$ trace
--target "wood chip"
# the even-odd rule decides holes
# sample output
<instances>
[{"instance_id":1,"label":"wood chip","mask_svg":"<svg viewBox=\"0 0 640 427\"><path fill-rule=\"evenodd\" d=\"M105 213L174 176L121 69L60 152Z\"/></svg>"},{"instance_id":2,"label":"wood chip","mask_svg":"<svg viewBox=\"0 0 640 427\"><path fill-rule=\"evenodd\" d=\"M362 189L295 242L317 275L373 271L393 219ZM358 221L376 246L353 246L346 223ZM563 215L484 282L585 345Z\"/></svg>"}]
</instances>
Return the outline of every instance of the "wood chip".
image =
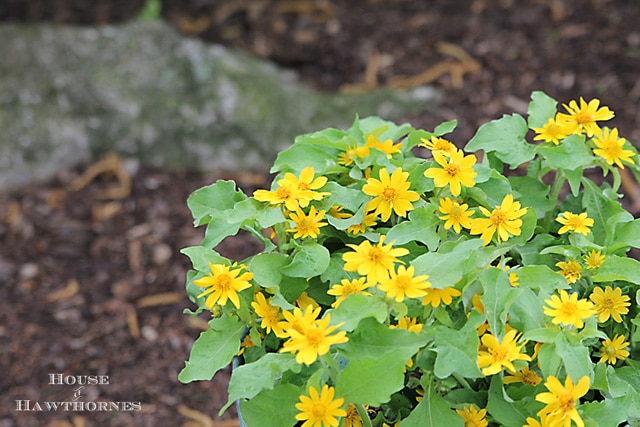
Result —
<instances>
[{"instance_id":1,"label":"wood chip","mask_svg":"<svg viewBox=\"0 0 640 427\"><path fill-rule=\"evenodd\" d=\"M80 287L79 282L73 278L68 281L66 286L62 289L49 293L45 298L45 302L52 303L64 300L72 297L78 293Z\"/></svg>"},{"instance_id":2,"label":"wood chip","mask_svg":"<svg viewBox=\"0 0 640 427\"><path fill-rule=\"evenodd\" d=\"M137 313L134 306L128 306L127 311L127 322L130 334L136 340L140 338L141 334L138 319Z\"/></svg>"},{"instance_id":3,"label":"wood chip","mask_svg":"<svg viewBox=\"0 0 640 427\"><path fill-rule=\"evenodd\" d=\"M170 305L178 303L183 301L184 295L182 292L170 292L168 293L163 293L146 296L139 299L136 304L137 308L154 307L152 306Z\"/></svg>"},{"instance_id":4,"label":"wood chip","mask_svg":"<svg viewBox=\"0 0 640 427\"><path fill-rule=\"evenodd\" d=\"M128 197L131 193L132 184L130 175L125 169L120 158L114 154L109 154L103 159L89 166L85 172L69 184L69 190L74 191L79 191L83 189L97 177L103 174L113 174L119 182L116 186L97 192L96 199L120 199Z\"/></svg>"},{"instance_id":5,"label":"wood chip","mask_svg":"<svg viewBox=\"0 0 640 427\"><path fill-rule=\"evenodd\" d=\"M240 427L239 419L223 420L218 421L214 420L209 416L199 411L189 408L184 405L180 405L178 408L179 413L188 419L197 422L199 426L204 427Z\"/></svg>"}]
</instances>

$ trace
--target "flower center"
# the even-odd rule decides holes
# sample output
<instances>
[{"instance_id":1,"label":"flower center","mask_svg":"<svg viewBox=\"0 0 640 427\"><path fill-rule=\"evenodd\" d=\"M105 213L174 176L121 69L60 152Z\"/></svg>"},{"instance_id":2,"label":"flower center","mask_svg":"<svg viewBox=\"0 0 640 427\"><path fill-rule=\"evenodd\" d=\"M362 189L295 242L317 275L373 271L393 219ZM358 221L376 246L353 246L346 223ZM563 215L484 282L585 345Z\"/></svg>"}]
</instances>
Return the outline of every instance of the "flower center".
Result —
<instances>
[{"instance_id":1,"label":"flower center","mask_svg":"<svg viewBox=\"0 0 640 427\"><path fill-rule=\"evenodd\" d=\"M494 360L499 361L505 360L507 357L508 352L507 349L502 346L496 346L492 351L492 355L494 359Z\"/></svg>"},{"instance_id":2,"label":"flower center","mask_svg":"<svg viewBox=\"0 0 640 427\"><path fill-rule=\"evenodd\" d=\"M305 217L301 219L299 223L297 223L297 229L302 233L307 233L310 229L312 225L312 223L309 218Z\"/></svg>"},{"instance_id":3,"label":"flower center","mask_svg":"<svg viewBox=\"0 0 640 427\"><path fill-rule=\"evenodd\" d=\"M562 307L562 311L565 316L573 316L578 310L578 305L572 302L565 302Z\"/></svg>"},{"instance_id":4,"label":"flower center","mask_svg":"<svg viewBox=\"0 0 640 427\"><path fill-rule=\"evenodd\" d=\"M460 173L460 169L459 165L453 163L449 163L443 168L448 175L452 177L456 176Z\"/></svg>"},{"instance_id":5,"label":"flower center","mask_svg":"<svg viewBox=\"0 0 640 427\"><path fill-rule=\"evenodd\" d=\"M395 200L397 196L397 192L394 188L388 187L387 187L383 190L382 194L382 198L388 202Z\"/></svg>"},{"instance_id":6,"label":"flower center","mask_svg":"<svg viewBox=\"0 0 640 427\"><path fill-rule=\"evenodd\" d=\"M298 189L303 191L307 191L311 189L310 188L309 184L303 182L299 182L298 185Z\"/></svg>"},{"instance_id":7,"label":"flower center","mask_svg":"<svg viewBox=\"0 0 640 427\"><path fill-rule=\"evenodd\" d=\"M286 199L290 198L292 194L290 190L288 188L284 187L279 187L276 191L276 195L281 199Z\"/></svg>"},{"instance_id":8,"label":"flower center","mask_svg":"<svg viewBox=\"0 0 640 427\"><path fill-rule=\"evenodd\" d=\"M616 348L613 346L607 346L605 349L605 353L610 356L614 356L616 353Z\"/></svg>"},{"instance_id":9,"label":"flower center","mask_svg":"<svg viewBox=\"0 0 640 427\"><path fill-rule=\"evenodd\" d=\"M216 276L215 287L220 290L225 291L229 290L231 286L232 280L232 279L229 275L225 274L219 274L221 275Z\"/></svg>"},{"instance_id":10,"label":"flower center","mask_svg":"<svg viewBox=\"0 0 640 427\"><path fill-rule=\"evenodd\" d=\"M492 212L490 217L491 221L494 225L498 226L502 225L506 223L508 219L506 214L501 210L497 209Z\"/></svg>"},{"instance_id":11,"label":"flower center","mask_svg":"<svg viewBox=\"0 0 640 427\"><path fill-rule=\"evenodd\" d=\"M411 278L407 276L397 276L395 281L396 287L400 290L404 291L408 288L410 287L411 282Z\"/></svg>"},{"instance_id":12,"label":"flower center","mask_svg":"<svg viewBox=\"0 0 640 427\"><path fill-rule=\"evenodd\" d=\"M576 114L575 114L574 118L579 125L584 125L593 122L594 120L593 116L589 113L585 112L580 112Z\"/></svg>"},{"instance_id":13,"label":"flower center","mask_svg":"<svg viewBox=\"0 0 640 427\"><path fill-rule=\"evenodd\" d=\"M571 394L567 392L566 391L563 395L558 398L558 404L559 406L565 413L570 411L574 409L575 401Z\"/></svg>"},{"instance_id":14,"label":"flower center","mask_svg":"<svg viewBox=\"0 0 640 427\"><path fill-rule=\"evenodd\" d=\"M324 420L326 416L326 406L323 402L319 402L315 404L314 405L311 412L314 420Z\"/></svg>"},{"instance_id":15,"label":"flower center","mask_svg":"<svg viewBox=\"0 0 640 427\"><path fill-rule=\"evenodd\" d=\"M316 328L309 328L305 333L306 339L309 347L317 349L320 344L324 339L325 337L322 331Z\"/></svg>"},{"instance_id":16,"label":"flower center","mask_svg":"<svg viewBox=\"0 0 640 427\"><path fill-rule=\"evenodd\" d=\"M605 298L598 304L600 309L600 311L608 311L613 309L615 305L613 300L610 298Z\"/></svg>"},{"instance_id":17,"label":"flower center","mask_svg":"<svg viewBox=\"0 0 640 427\"><path fill-rule=\"evenodd\" d=\"M371 261L375 263L379 263L382 259L384 255L381 249L377 247L373 247L369 250L368 257Z\"/></svg>"}]
</instances>

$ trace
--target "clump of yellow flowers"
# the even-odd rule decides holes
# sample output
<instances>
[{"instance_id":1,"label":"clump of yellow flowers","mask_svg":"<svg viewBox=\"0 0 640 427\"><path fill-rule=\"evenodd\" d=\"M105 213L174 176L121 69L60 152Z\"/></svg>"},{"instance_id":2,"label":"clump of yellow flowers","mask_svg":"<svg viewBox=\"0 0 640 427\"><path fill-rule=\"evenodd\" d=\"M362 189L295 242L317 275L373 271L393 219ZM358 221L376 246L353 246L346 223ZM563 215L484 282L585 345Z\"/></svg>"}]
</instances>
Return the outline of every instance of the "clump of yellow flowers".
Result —
<instances>
[{"instance_id":1,"label":"clump of yellow flowers","mask_svg":"<svg viewBox=\"0 0 640 427\"><path fill-rule=\"evenodd\" d=\"M534 91L526 118L514 113L485 124L466 145L446 135L455 130L455 121L443 123L430 132L372 117L356 120L348 130L328 129L301 136L274 160L272 185L245 195L232 181L220 181L195 191L187 201L197 226L207 226L202 244L182 249L194 266L187 274L186 289L196 308L191 315L210 311L209 327L196 341L179 379L184 382L209 379L233 361L228 400L221 412L237 402L243 427L464 426L566 427L639 425L640 415L640 263L631 251L640 247L640 221L620 203L622 179L640 179L637 149L614 128L603 126L615 113L596 99L572 100L562 106L544 93ZM236 236L242 230L264 248L246 259L229 260L215 250L224 239Z\"/></svg>"}]
</instances>

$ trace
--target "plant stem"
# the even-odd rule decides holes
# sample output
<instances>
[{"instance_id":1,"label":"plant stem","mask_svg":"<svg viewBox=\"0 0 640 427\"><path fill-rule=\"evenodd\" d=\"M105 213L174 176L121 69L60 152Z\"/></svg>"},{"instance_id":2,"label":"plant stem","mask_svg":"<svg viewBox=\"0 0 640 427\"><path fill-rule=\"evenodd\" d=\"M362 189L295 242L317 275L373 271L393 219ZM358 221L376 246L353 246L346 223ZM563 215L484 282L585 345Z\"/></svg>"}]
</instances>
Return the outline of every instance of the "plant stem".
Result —
<instances>
[{"instance_id":1,"label":"plant stem","mask_svg":"<svg viewBox=\"0 0 640 427\"><path fill-rule=\"evenodd\" d=\"M363 427L372 427L372 423L370 419L366 409L363 404L354 404L362 421L362 423Z\"/></svg>"},{"instance_id":2,"label":"plant stem","mask_svg":"<svg viewBox=\"0 0 640 427\"><path fill-rule=\"evenodd\" d=\"M557 173L556 177L550 192L550 200L556 200L556 207L558 204L558 200L560 192L563 186L566 181L566 176L560 169ZM544 227L547 231L550 226L553 219L553 214L554 210L552 209L546 213L544 220Z\"/></svg>"},{"instance_id":3,"label":"plant stem","mask_svg":"<svg viewBox=\"0 0 640 427\"><path fill-rule=\"evenodd\" d=\"M465 389L475 392L473 389L466 380L466 379L457 373L455 372L451 373L454 377Z\"/></svg>"}]
</instances>

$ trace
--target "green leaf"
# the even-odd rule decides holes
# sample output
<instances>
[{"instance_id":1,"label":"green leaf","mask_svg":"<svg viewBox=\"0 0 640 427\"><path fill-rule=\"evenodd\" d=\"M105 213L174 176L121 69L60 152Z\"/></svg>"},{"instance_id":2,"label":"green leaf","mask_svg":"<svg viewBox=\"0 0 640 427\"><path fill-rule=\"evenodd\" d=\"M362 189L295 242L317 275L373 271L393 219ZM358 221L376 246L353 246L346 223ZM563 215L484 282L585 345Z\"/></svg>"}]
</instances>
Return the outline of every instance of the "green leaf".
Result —
<instances>
[{"instance_id":1,"label":"green leaf","mask_svg":"<svg viewBox=\"0 0 640 427\"><path fill-rule=\"evenodd\" d=\"M609 244L613 243L613 235L607 235L607 223L609 219L624 210L617 201L610 199L605 191L590 180L584 179L583 182L584 186L582 204L584 209L586 209L588 216L594 220L594 224L591 230L595 243L605 246Z\"/></svg>"},{"instance_id":2,"label":"green leaf","mask_svg":"<svg viewBox=\"0 0 640 427\"><path fill-rule=\"evenodd\" d=\"M210 218L206 230L205 235L200 245L210 248L214 248L227 237L232 236L237 234L240 228L240 223L230 223L226 220L231 215L232 209L223 215L215 215Z\"/></svg>"},{"instance_id":3,"label":"green leaf","mask_svg":"<svg viewBox=\"0 0 640 427\"><path fill-rule=\"evenodd\" d=\"M213 184L201 188L193 192L187 199L187 204L191 212L194 219L194 225L199 226L209 221L213 214L233 208L236 202L246 199L246 195L240 191L236 190L236 186L235 182L231 181L218 180Z\"/></svg>"},{"instance_id":4,"label":"green leaf","mask_svg":"<svg viewBox=\"0 0 640 427\"><path fill-rule=\"evenodd\" d=\"M200 272L204 272L208 273L210 270L209 263L214 264L223 264L228 265L229 261L210 248L202 246L194 246L192 247L188 247L181 249L181 253L189 257L194 268Z\"/></svg>"},{"instance_id":5,"label":"green leaf","mask_svg":"<svg viewBox=\"0 0 640 427\"><path fill-rule=\"evenodd\" d=\"M615 235L614 241L617 243L623 243L627 244L632 247L640 248L640 219L634 219L636 220L616 224Z\"/></svg>"},{"instance_id":6,"label":"green leaf","mask_svg":"<svg viewBox=\"0 0 640 427\"><path fill-rule=\"evenodd\" d=\"M288 263L290 259L285 255L277 253L262 253L254 256L248 263L249 270L254 274L253 280L259 285L268 289L277 289L282 280L283 275L280 271L280 268Z\"/></svg>"},{"instance_id":7,"label":"green leaf","mask_svg":"<svg viewBox=\"0 0 640 427\"><path fill-rule=\"evenodd\" d=\"M323 186L322 191L330 192L331 194L325 197L319 204L318 209L323 209L328 212L331 207L336 205L341 206L351 212L357 212L360 208L370 197L363 193L361 190L340 185L335 182L331 181ZM345 229L348 227L340 228L341 229Z\"/></svg>"},{"instance_id":8,"label":"green leaf","mask_svg":"<svg viewBox=\"0 0 640 427\"><path fill-rule=\"evenodd\" d=\"M331 324L336 324L345 323L340 329L350 332L357 328L361 320L371 317L375 319L380 323L384 322L388 314L388 309L383 297L369 296L358 294L353 294L344 299L337 308L329 311L331 314Z\"/></svg>"},{"instance_id":9,"label":"green leaf","mask_svg":"<svg viewBox=\"0 0 640 427\"><path fill-rule=\"evenodd\" d=\"M298 175L305 167L313 167L316 174L322 174L330 167L337 166L337 161L339 150L335 149L331 149L324 146L314 145L307 143L295 143L286 150L280 152L277 157L270 171L271 173L284 172L290 172Z\"/></svg>"},{"instance_id":10,"label":"green leaf","mask_svg":"<svg viewBox=\"0 0 640 427\"><path fill-rule=\"evenodd\" d=\"M534 158L535 154L535 146L526 141L525 136L529 130L526 121L519 115L515 114L510 116L506 115L499 119L482 125L474 136L466 145L465 151L470 152L481 150L488 152L494 152L497 157L502 161L510 165L512 169Z\"/></svg>"},{"instance_id":11,"label":"green leaf","mask_svg":"<svg viewBox=\"0 0 640 427\"><path fill-rule=\"evenodd\" d=\"M542 91L534 91L531 95L532 100L529 104L528 111L528 124L531 129L539 128L548 122L549 119L555 117L556 111L557 101L550 97Z\"/></svg>"},{"instance_id":12,"label":"green leaf","mask_svg":"<svg viewBox=\"0 0 640 427\"><path fill-rule=\"evenodd\" d=\"M446 134L453 132L457 126L457 120L453 120L445 122L444 122L435 127L434 131L434 135L439 137Z\"/></svg>"},{"instance_id":13,"label":"green leaf","mask_svg":"<svg viewBox=\"0 0 640 427\"><path fill-rule=\"evenodd\" d=\"M299 402L299 397L302 392L299 388L291 384L282 384L270 390L263 390L251 400L240 400L240 412L245 422L248 426L273 427L291 427L297 424L295 417L299 411L295 408L295 404Z\"/></svg>"},{"instance_id":14,"label":"green leaf","mask_svg":"<svg viewBox=\"0 0 640 427\"><path fill-rule=\"evenodd\" d=\"M571 135L566 138L558 145L547 145L545 144L537 146L537 151L545 160L544 164L552 169L559 169L574 170L593 164L594 157L591 151L585 142L585 136L581 135Z\"/></svg>"},{"instance_id":15,"label":"green leaf","mask_svg":"<svg viewBox=\"0 0 640 427\"><path fill-rule=\"evenodd\" d=\"M268 353L253 363L241 365L233 369L232 375L229 383L228 390L229 396L226 405L220 410L219 415L220 415L237 400L242 398L247 399L251 399L264 389L273 389L283 372L291 370L297 373L300 373L301 365L296 362L295 356L291 354L273 353Z\"/></svg>"},{"instance_id":16,"label":"green leaf","mask_svg":"<svg viewBox=\"0 0 640 427\"><path fill-rule=\"evenodd\" d=\"M211 380L217 371L227 366L240 349L241 337L246 325L240 322L238 318L234 316L225 316L214 319L209 322L210 329L202 332L200 336L194 343L192 347L189 359L177 378L184 383L201 380Z\"/></svg>"},{"instance_id":17,"label":"green leaf","mask_svg":"<svg viewBox=\"0 0 640 427\"><path fill-rule=\"evenodd\" d=\"M583 167L578 167L572 170L566 169L565 168L564 172L566 176L573 196L576 197L579 195L580 188L583 176Z\"/></svg>"},{"instance_id":18,"label":"green leaf","mask_svg":"<svg viewBox=\"0 0 640 427\"><path fill-rule=\"evenodd\" d=\"M431 250L435 250L439 244L440 238L436 231L436 227L441 222L435 213L435 205L428 204L413 210L409 213L409 221L403 221L391 228L387 234L387 241L392 242L396 245L403 245L412 241L417 241L425 244Z\"/></svg>"},{"instance_id":19,"label":"green leaf","mask_svg":"<svg viewBox=\"0 0 640 427\"><path fill-rule=\"evenodd\" d=\"M597 402L584 402L581 406L582 413L585 420L593 420L598 427L616 427L628 419L628 414L630 407L634 400L634 396L630 394L629 395L612 399L606 397L603 401Z\"/></svg>"},{"instance_id":20,"label":"green leaf","mask_svg":"<svg viewBox=\"0 0 640 427\"><path fill-rule=\"evenodd\" d=\"M446 248L451 248L449 252L444 253L436 252L430 252L416 258L411 264L415 267L416 275L428 274L432 287L440 289L452 286L471 268L477 267L474 265L470 265L469 260L473 261L472 253L483 246L483 241L479 239L457 241L454 246L441 247L438 251L442 251Z\"/></svg>"},{"instance_id":21,"label":"green leaf","mask_svg":"<svg viewBox=\"0 0 640 427\"><path fill-rule=\"evenodd\" d=\"M501 204L504 197L508 194L512 193L512 189L508 180L495 170L492 169L488 179L486 181L477 183L475 187L466 190L470 196L482 204L488 207L493 207ZM481 190L481 194L478 194L478 190Z\"/></svg>"},{"instance_id":22,"label":"green leaf","mask_svg":"<svg viewBox=\"0 0 640 427\"><path fill-rule=\"evenodd\" d=\"M346 366L338 375L336 379L336 395L343 397L346 402L376 406L388 401L393 393L401 389L404 385L404 370L408 358L405 351L392 350L380 357L372 358L364 358L360 360L350 360Z\"/></svg>"},{"instance_id":23,"label":"green leaf","mask_svg":"<svg viewBox=\"0 0 640 427\"><path fill-rule=\"evenodd\" d=\"M580 378L586 376L592 379L593 377L593 364L591 361L588 348L582 342L572 343L568 340L567 336L564 334L558 334L555 341L557 354L563 361L566 373L570 376L575 384Z\"/></svg>"},{"instance_id":24,"label":"green leaf","mask_svg":"<svg viewBox=\"0 0 640 427\"><path fill-rule=\"evenodd\" d=\"M476 327L470 319L461 330L457 330L442 326L436 326L435 350L438 354L435 365L434 370L435 375L439 378L445 378L456 372L465 378L475 378L484 377L477 365L477 360L479 341Z\"/></svg>"},{"instance_id":25,"label":"green leaf","mask_svg":"<svg viewBox=\"0 0 640 427\"><path fill-rule=\"evenodd\" d=\"M424 130L418 129L420 130L414 130L409 133L407 140L407 145L411 148L420 144L422 139L429 141L434 134L430 132Z\"/></svg>"},{"instance_id":26,"label":"green leaf","mask_svg":"<svg viewBox=\"0 0 640 427\"><path fill-rule=\"evenodd\" d=\"M550 294L554 292L558 289L566 289L569 287L564 277L559 273L544 265L531 265L527 266L521 267L516 270L519 281L521 287L527 287L531 289L540 289Z\"/></svg>"},{"instance_id":27,"label":"green leaf","mask_svg":"<svg viewBox=\"0 0 640 427\"><path fill-rule=\"evenodd\" d=\"M502 337L504 332L508 311L511 304L521 291L511 287L507 273L498 268L493 267L485 269L480 272L479 279L484 291L482 298L482 302L485 310L485 315L494 336Z\"/></svg>"},{"instance_id":28,"label":"green leaf","mask_svg":"<svg viewBox=\"0 0 640 427\"><path fill-rule=\"evenodd\" d=\"M548 198L550 187L538 179L528 176L512 176L508 177L514 192L514 198L521 202L522 205L533 208L537 214L538 217L541 217L547 212L555 207L556 201Z\"/></svg>"},{"instance_id":29,"label":"green leaf","mask_svg":"<svg viewBox=\"0 0 640 427\"><path fill-rule=\"evenodd\" d=\"M510 318L509 323L518 330L525 332L544 327L545 321L541 300L531 289L522 286L522 284L518 287L521 288L520 292L518 296L511 305L508 312Z\"/></svg>"},{"instance_id":30,"label":"green leaf","mask_svg":"<svg viewBox=\"0 0 640 427\"><path fill-rule=\"evenodd\" d=\"M553 343L561 332L559 329L555 329L547 327L542 327L533 329L526 331L523 335L522 340L531 340L536 342L549 343Z\"/></svg>"},{"instance_id":31,"label":"green leaf","mask_svg":"<svg viewBox=\"0 0 640 427\"><path fill-rule=\"evenodd\" d=\"M526 424L527 411L523 410L523 401L514 401L507 396L503 388L501 376L493 375L491 381L488 396L487 409L491 416L502 425L511 426L521 426Z\"/></svg>"},{"instance_id":32,"label":"green leaf","mask_svg":"<svg viewBox=\"0 0 640 427\"><path fill-rule=\"evenodd\" d=\"M561 368L563 362L562 360L556 351L556 347L555 343L548 342L543 344L539 349L538 358L539 366L545 378L551 375L556 376Z\"/></svg>"},{"instance_id":33,"label":"green leaf","mask_svg":"<svg viewBox=\"0 0 640 427\"><path fill-rule=\"evenodd\" d=\"M464 423L463 419L455 412L450 408L449 403L439 396L431 386L425 390L425 395L421 401L414 409L409 416L400 423L400 427L440 427L444 426L453 427L463 427Z\"/></svg>"},{"instance_id":34,"label":"green leaf","mask_svg":"<svg viewBox=\"0 0 640 427\"><path fill-rule=\"evenodd\" d=\"M593 282L599 283L602 282L610 282L620 280L636 284L640 284L640 262L635 259L627 257L621 257L613 255L607 255L604 260L603 264L598 268L592 278Z\"/></svg>"},{"instance_id":35,"label":"green leaf","mask_svg":"<svg viewBox=\"0 0 640 427\"><path fill-rule=\"evenodd\" d=\"M295 277L310 278L319 275L325 271L329 265L330 259L329 251L323 246L312 240L307 240L298 246L294 252L290 263L281 267L280 270L285 276Z\"/></svg>"}]
</instances>

